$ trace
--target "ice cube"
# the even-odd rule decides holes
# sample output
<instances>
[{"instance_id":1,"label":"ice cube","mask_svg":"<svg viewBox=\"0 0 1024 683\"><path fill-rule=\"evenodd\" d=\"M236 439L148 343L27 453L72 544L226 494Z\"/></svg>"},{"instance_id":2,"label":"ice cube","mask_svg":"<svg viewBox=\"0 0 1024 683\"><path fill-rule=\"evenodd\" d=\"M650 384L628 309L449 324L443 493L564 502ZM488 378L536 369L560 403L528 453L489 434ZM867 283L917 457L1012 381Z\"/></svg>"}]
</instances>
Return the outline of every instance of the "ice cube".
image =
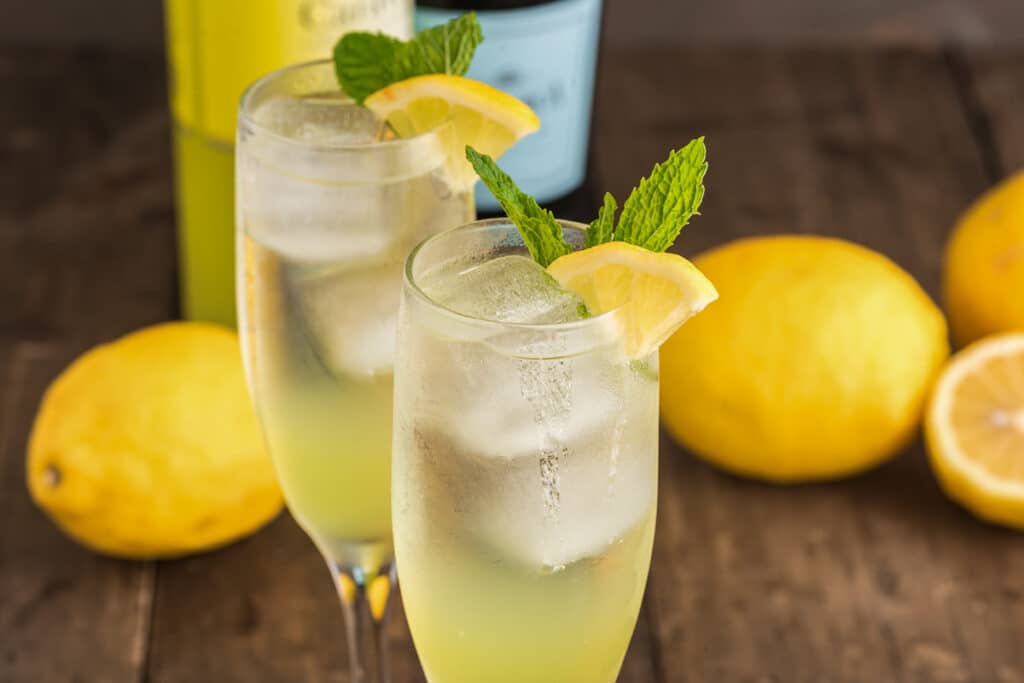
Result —
<instances>
[{"instance_id":1,"label":"ice cube","mask_svg":"<svg viewBox=\"0 0 1024 683\"><path fill-rule=\"evenodd\" d=\"M280 96L266 100L254 109L252 117L257 124L279 135L304 142L331 145L365 144L380 139L386 128L380 119L367 109L343 99L338 95L324 95L304 96Z\"/></svg>"},{"instance_id":2,"label":"ice cube","mask_svg":"<svg viewBox=\"0 0 1024 683\"><path fill-rule=\"evenodd\" d=\"M579 296L560 287L540 265L527 257L519 255L507 255L458 271L427 279L423 284L425 292L437 302L463 315L501 322L535 324L570 322L586 317L586 308Z\"/></svg>"},{"instance_id":3,"label":"ice cube","mask_svg":"<svg viewBox=\"0 0 1024 683\"><path fill-rule=\"evenodd\" d=\"M239 216L248 235L290 260L310 263L365 262L395 250L400 243L407 244L405 252L419 239L422 225L447 190L436 181L444 158L437 141L424 138L396 144L381 144L383 123L364 108L335 95L306 97L278 96L257 106L252 117L260 126L288 139L262 134L241 134L237 162Z\"/></svg>"},{"instance_id":4,"label":"ice cube","mask_svg":"<svg viewBox=\"0 0 1024 683\"><path fill-rule=\"evenodd\" d=\"M399 257L389 263L365 265L361 268L352 268L348 264L321 266L291 264L286 271L286 284L292 303L299 311L299 321L318 359L335 375L361 377L390 373L393 366L402 262Z\"/></svg>"},{"instance_id":5,"label":"ice cube","mask_svg":"<svg viewBox=\"0 0 1024 683\"><path fill-rule=\"evenodd\" d=\"M289 260L310 264L338 264L344 262L353 265L392 259L395 253L402 252L398 258L403 261L408 251L431 230L437 231L436 207L442 203L433 178L430 174L390 182L355 184L316 181L316 174L305 175L293 167L289 173L253 157L247 157L240 166L239 212L246 232L254 239ZM452 220L442 215L439 219Z\"/></svg>"},{"instance_id":6,"label":"ice cube","mask_svg":"<svg viewBox=\"0 0 1024 683\"><path fill-rule=\"evenodd\" d=\"M557 416L571 434L587 433L613 419L618 407L614 394L601 389L610 354L617 362L626 362L610 344L602 352L603 363L595 364L593 355L569 353L563 336L555 331L520 336L500 330L468 341L451 340L440 330L436 343L426 337L419 343L432 346L421 351L432 360L426 368L417 368L428 391L421 410L439 415L454 414L461 416L450 428L461 446L484 457L509 458L537 451L540 440L536 421ZM432 299L462 314L504 322L542 324L581 320L585 309L579 295L561 288L537 263L522 255L508 255L467 267L451 266L420 279L420 285ZM594 336L595 346L615 338L604 329Z\"/></svg>"},{"instance_id":7,"label":"ice cube","mask_svg":"<svg viewBox=\"0 0 1024 683\"><path fill-rule=\"evenodd\" d=\"M528 336L544 347L544 354L523 346L508 354L500 352L491 337L458 340L428 331L418 342L420 356L430 361L414 368L423 391L416 402L417 447L431 461L423 479L429 506L452 506L476 541L513 562L536 568L556 568L599 555L652 512L656 492L657 389L647 378L646 391L636 391L639 382L610 329L595 329L587 351L572 350L558 332ZM578 320L581 316L579 297L558 287L537 264L522 256L505 256L468 268L450 268L420 279L421 286L431 298L461 313L506 322L546 323Z\"/></svg>"},{"instance_id":8,"label":"ice cube","mask_svg":"<svg viewBox=\"0 0 1024 683\"><path fill-rule=\"evenodd\" d=\"M618 379L608 376L609 371L586 357L540 359L519 359L502 356L484 344L449 342L431 355L431 364L427 369L417 368L424 384L431 389L422 397L421 410L426 414L460 416L447 428L461 447L485 457L507 459L536 452L541 441L538 420L558 418L567 434L578 436L592 433L614 422L621 407L620 398L607 388Z\"/></svg>"},{"instance_id":9,"label":"ice cube","mask_svg":"<svg viewBox=\"0 0 1024 683\"><path fill-rule=\"evenodd\" d=\"M556 569L600 555L653 512L657 486L657 391L648 391L645 395L629 396L642 402L626 414L621 409L609 419L591 421L586 431L575 431L572 418L559 425L534 423L533 416L519 416L533 436L533 447L501 458L473 449L460 426L468 421L462 418L432 424L420 419L416 447L428 459L422 475L424 502L435 510L453 509L475 542L508 561L532 569ZM508 437L497 429L489 434L481 433L471 442L480 446L488 436L499 443ZM572 392L574 400L595 387L582 385ZM572 411L587 413L588 403L580 400ZM485 401L495 413L506 411L490 400ZM551 476L552 456L557 464L557 475Z\"/></svg>"}]
</instances>

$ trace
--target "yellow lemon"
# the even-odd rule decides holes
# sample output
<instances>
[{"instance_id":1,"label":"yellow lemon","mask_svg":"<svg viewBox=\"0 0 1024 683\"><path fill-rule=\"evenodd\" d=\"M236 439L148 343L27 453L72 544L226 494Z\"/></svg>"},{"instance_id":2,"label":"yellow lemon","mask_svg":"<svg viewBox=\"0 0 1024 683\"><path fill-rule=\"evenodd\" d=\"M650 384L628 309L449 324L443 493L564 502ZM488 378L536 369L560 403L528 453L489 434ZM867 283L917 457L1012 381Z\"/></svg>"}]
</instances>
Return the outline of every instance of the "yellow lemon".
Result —
<instances>
[{"instance_id":1,"label":"yellow lemon","mask_svg":"<svg viewBox=\"0 0 1024 683\"><path fill-rule=\"evenodd\" d=\"M955 342L961 347L989 334L1024 329L1024 171L1005 181L980 198L961 218L953 233L946 250L944 272L944 297Z\"/></svg>"},{"instance_id":2,"label":"yellow lemon","mask_svg":"<svg viewBox=\"0 0 1024 683\"><path fill-rule=\"evenodd\" d=\"M148 328L88 351L64 371L45 392L30 438L27 465L28 486L35 502L71 537L99 552L133 558L178 556L218 546L253 532L279 513L282 500L246 389L237 336L228 329L200 323L168 323Z\"/></svg>"},{"instance_id":3,"label":"yellow lemon","mask_svg":"<svg viewBox=\"0 0 1024 683\"><path fill-rule=\"evenodd\" d=\"M435 129L446 121L451 122L451 142L454 146L452 174L456 187L470 189L476 181L477 176L463 154L467 144L496 159L522 137L539 129L540 120L530 107L515 97L479 81L459 76L444 74L429 74L399 81L372 94L365 101L365 106L387 122L401 137L409 137Z\"/></svg>"},{"instance_id":4,"label":"yellow lemon","mask_svg":"<svg viewBox=\"0 0 1024 683\"><path fill-rule=\"evenodd\" d=\"M711 282L689 261L675 254L657 253L625 242L610 242L562 256L549 265L547 271L562 286L578 293L593 315L620 308L627 354L634 358L643 358L656 349L681 325L717 298L717 293Z\"/></svg>"},{"instance_id":5,"label":"yellow lemon","mask_svg":"<svg viewBox=\"0 0 1024 683\"><path fill-rule=\"evenodd\" d=\"M671 434L699 455L734 473L781 483L834 478L862 471L898 453L915 435L930 385L949 352L945 318L911 276L882 255L845 241L814 236L777 236L739 240L701 255L693 261L716 285L721 300L679 330L661 349L662 416Z\"/></svg>"},{"instance_id":6,"label":"yellow lemon","mask_svg":"<svg viewBox=\"0 0 1024 683\"><path fill-rule=\"evenodd\" d=\"M1024 529L1024 333L1008 333L987 338L972 345L954 356L936 384L926 417L926 434L932 466L941 485L948 495L981 518L993 522Z\"/></svg>"}]
</instances>

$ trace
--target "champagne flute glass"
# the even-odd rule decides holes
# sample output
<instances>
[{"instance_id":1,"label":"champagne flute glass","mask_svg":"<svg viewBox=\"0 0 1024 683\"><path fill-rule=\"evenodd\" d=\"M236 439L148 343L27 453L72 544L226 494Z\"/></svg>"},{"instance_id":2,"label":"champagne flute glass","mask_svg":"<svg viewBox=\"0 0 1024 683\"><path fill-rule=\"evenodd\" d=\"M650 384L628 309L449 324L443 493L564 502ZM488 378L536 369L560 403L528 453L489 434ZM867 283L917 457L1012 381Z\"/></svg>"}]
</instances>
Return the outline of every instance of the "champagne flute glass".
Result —
<instances>
[{"instance_id":1,"label":"champagne flute glass","mask_svg":"<svg viewBox=\"0 0 1024 683\"><path fill-rule=\"evenodd\" d=\"M414 138L396 139L382 122L339 92L331 62L321 61L281 69L254 83L242 98L239 115L236 166L236 221L239 327L250 391L289 510L319 549L333 573L345 612L353 682L388 680L384 632L387 596L393 581L390 488L393 357L402 268L410 248L429 235L473 218L471 193L451 189L445 171L454 152L449 124Z\"/></svg>"}]
</instances>

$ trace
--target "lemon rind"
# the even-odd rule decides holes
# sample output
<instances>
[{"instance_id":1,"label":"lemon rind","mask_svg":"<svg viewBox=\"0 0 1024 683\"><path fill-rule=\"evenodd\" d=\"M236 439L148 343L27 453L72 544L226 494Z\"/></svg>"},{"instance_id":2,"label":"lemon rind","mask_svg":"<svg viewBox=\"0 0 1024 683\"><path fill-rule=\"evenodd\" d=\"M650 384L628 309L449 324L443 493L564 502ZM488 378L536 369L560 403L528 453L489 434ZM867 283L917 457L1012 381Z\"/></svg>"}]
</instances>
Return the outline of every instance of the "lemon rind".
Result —
<instances>
[{"instance_id":1,"label":"lemon rind","mask_svg":"<svg viewBox=\"0 0 1024 683\"><path fill-rule=\"evenodd\" d=\"M1024 482L1010 481L998 478L981 465L963 453L950 418L956 388L971 371L991 358L1019 354L1024 358L1024 333L1008 333L979 340L955 356L936 384L933 393L933 403L929 412L931 427L935 434L936 446L933 450L932 457L943 461L946 466L961 475L978 488L994 496L1024 501Z\"/></svg>"},{"instance_id":2,"label":"lemon rind","mask_svg":"<svg viewBox=\"0 0 1024 683\"><path fill-rule=\"evenodd\" d=\"M427 74L400 81L370 95L365 101L366 106L385 119L393 112L407 107L410 102L426 97L436 97L486 114L490 118L521 137L539 129L540 122L535 112L527 105L517 98L480 81L460 76L437 74Z\"/></svg>"}]
</instances>

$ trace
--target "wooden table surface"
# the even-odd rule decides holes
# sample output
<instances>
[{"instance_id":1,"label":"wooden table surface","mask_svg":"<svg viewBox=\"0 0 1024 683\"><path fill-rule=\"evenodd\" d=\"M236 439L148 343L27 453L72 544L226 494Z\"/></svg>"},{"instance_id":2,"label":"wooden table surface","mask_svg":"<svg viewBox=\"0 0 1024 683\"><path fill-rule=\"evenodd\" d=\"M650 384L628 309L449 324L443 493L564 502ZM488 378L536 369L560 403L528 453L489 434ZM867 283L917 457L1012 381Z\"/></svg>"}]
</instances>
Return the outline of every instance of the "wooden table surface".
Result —
<instances>
[{"instance_id":1,"label":"wooden table surface","mask_svg":"<svg viewBox=\"0 0 1024 683\"><path fill-rule=\"evenodd\" d=\"M347 681L342 620L327 573L312 546L286 514L251 539L213 553L172 562L138 563L101 558L69 542L32 505L25 489L23 463L29 427L43 389L79 352L136 328L176 316L175 258L163 60L155 53L5 49L0 58L0 682L178 682ZM656 548L646 601L620 680L625 683L981 682L1024 683L1024 536L981 524L946 500L930 474L920 445L874 472L840 483L785 488L742 481L710 468L664 439ZM704 215L684 233L679 248L687 254L742 235L781 231L840 235L887 253L911 271L934 297L938 290L943 242L958 213L984 189L1024 163L1024 53L851 49L699 49L616 51L604 53L597 103L593 173L596 186L620 196L668 150L699 134L707 135L711 165ZM401 612L393 622L395 683L422 681Z\"/></svg>"}]
</instances>

